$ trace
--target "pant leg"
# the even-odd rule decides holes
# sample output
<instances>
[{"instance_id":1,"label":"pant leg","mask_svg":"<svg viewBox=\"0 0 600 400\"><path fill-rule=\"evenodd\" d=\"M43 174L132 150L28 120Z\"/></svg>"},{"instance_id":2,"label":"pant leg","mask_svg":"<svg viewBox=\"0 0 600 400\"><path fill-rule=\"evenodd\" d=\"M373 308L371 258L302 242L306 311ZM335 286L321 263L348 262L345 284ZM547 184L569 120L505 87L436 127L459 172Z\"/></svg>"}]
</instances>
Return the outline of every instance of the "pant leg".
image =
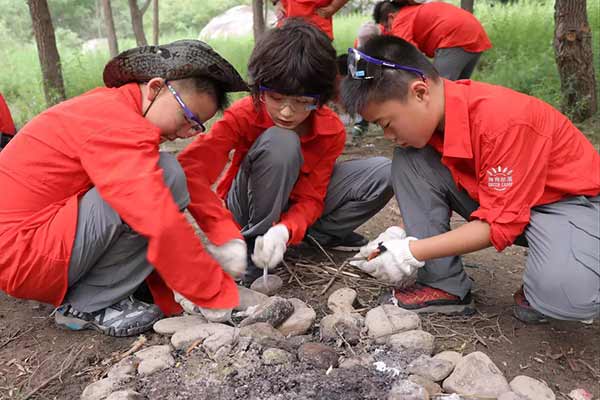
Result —
<instances>
[{"instance_id":1,"label":"pant leg","mask_svg":"<svg viewBox=\"0 0 600 400\"><path fill-rule=\"evenodd\" d=\"M318 240L333 237L341 239L348 235L374 215L387 204L393 194L390 176L391 172L391 161L384 157L371 157L373 158L340 162L335 165L327 192L323 214L309 229L308 233Z\"/></svg>"},{"instance_id":2,"label":"pant leg","mask_svg":"<svg viewBox=\"0 0 600 400\"><path fill-rule=\"evenodd\" d=\"M584 320L600 316L600 196L592 198L580 196L570 198L554 203L532 208L530 223L525 232L529 245L528 255L524 277L524 289L527 299L535 309L553 318L571 320Z\"/></svg>"},{"instance_id":3,"label":"pant leg","mask_svg":"<svg viewBox=\"0 0 600 400\"><path fill-rule=\"evenodd\" d=\"M402 148L395 149L392 165L392 181L395 194L405 226L407 234L421 239L444 233L450 230L450 219L452 210L457 212L466 219L479 205L464 191L458 189L451 176L450 172L441 162L441 156L432 148L428 146L422 149ZM423 284L444 290L458 296L463 297L471 290L472 282L464 271L461 258L456 256L433 259L426 261L425 266L419 270L417 280Z\"/></svg>"},{"instance_id":4,"label":"pant leg","mask_svg":"<svg viewBox=\"0 0 600 400\"><path fill-rule=\"evenodd\" d=\"M242 234L246 240L250 240L265 233L275 222L279 221L282 213L287 208L290 194L298 178L303 159L298 135L292 131L276 127L271 127L261 134L252 146L243 161L226 199L227 206L242 229Z\"/></svg>"},{"instance_id":5,"label":"pant leg","mask_svg":"<svg viewBox=\"0 0 600 400\"><path fill-rule=\"evenodd\" d=\"M482 53L476 53L468 52L458 47L453 48L445 48L436 50L433 65L441 76L450 80L465 79L469 78L473 71L481 54Z\"/></svg>"},{"instance_id":6,"label":"pant leg","mask_svg":"<svg viewBox=\"0 0 600 400\"><path fill-rule=\"evenodd\" d=\"M146 259L147 239L141 236L124 223L114 209L102 199L96 189L92 188L80 199L76 234L69 266L69 287L64 302L69 303L76 309L83 312L93 312L111 305L132 294L153 269ZM169 187L178 206L183 210L189 202L186 180L182 169L173 155L161 152L159 164L163 171L165 182Z\"/></svg>"}]
</instances>

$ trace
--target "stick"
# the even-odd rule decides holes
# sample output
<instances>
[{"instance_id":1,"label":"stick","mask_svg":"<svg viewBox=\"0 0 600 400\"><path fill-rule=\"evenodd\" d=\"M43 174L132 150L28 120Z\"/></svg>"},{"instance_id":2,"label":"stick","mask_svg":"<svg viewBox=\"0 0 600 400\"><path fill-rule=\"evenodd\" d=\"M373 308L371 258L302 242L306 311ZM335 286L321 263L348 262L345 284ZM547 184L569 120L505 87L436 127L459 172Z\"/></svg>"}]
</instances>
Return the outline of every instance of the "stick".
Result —
<instances>
[{"instance_id":1,"label":"stick","mask_svg":"<svg viewBox=\"0 0 600 400\"><path fill-rule=\"evenodd\" d=\"M347 262L344 262L338 269L334 275L329 281L321 292L320 295L324 295L327 292L343 269L347 264Z\"/></svg>"},{"instance_id":2,"label":"stick","mask_svg":"<svg viewBox=\"0 0 600 400\"><path fill-rule=\"evenodd\" d=\"M2 348L11 342L18 339L19 338L34 329L31 326L30 328L20 333L19 334L20 329L16 329L18 330L11 336L0 344L0 349Z\"/></svg>"}]
</instances>

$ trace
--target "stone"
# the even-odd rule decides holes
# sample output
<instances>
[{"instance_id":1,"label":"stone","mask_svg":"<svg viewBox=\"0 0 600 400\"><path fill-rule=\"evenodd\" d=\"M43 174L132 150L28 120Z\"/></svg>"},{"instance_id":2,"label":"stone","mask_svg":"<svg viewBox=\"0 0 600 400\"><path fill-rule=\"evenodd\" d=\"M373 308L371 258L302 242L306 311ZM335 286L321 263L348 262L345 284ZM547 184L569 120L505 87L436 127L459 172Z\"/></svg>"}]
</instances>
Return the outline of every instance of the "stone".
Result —
<instances>
[{"instance_id":1,"label":"stone","mask_svg":"<svg viewBox=\"0 0 600 400\"><path fill-rule=\"evenodd\" d=\"M439 382L448 377L454 368L454 365L450 361L439 358L436 359L426 355L422 355L414 360L408 365L407 369L409 373L422 376L435 382Z\"/></svg>"},{"instance_id":2,"label":"stone","mask_svg":"<svg viewBox=\"0 0 600 400\"><path fill-rule=\"evenodd\" d=\"M294 355L284 350L276 348L269 348L264 351L262 355L263 364L270 365L287 364L291 363L295 359Z\"/></svg>"},{"instance_id":3,"label":"stone","mask_svg":"<svg viewBox=\"0 0 600 400\"><path fill-rule=\"evenodd\" d=\"M144 398L141 394L131 389L126 389L128 390L122 390L114 392L109 396L105 399L108 400L143 400Z\"/></svg>"},{"instance_id":4,"label":"stone","mask_svg":"<svg viewBox=\"0 0 600 400\"><path fill-rule=\"evenodd\" d=\"M555 400L555 395L551 389L543 382L527 376L521 375L514 378L509 385L511 390L515 393L528 400Z\"/></svg>"},{"instance_id":5,"label":"stone","mask_svg":"<svg viewBox=\"0 0 600 400\"><path fill-rule=\"evenodd\" d=\"M431 397L431 395L439 394L443 392L443 390L440 385L429 379L418 375L410 375L408 379L413 382L423 387Z\"/></svg>"},{"instance_id":6,"label":"stone","mask_svg":"<svg viewBox=\"0 0 600 400\"><path fill-rule=\"evenodd\" d=\"M394 349L400 351L404 351L408 350L422 353L430 355L433 353L434 345L434 336L421 330L411 330L399 333L389 336L387 343Z\"/></svg>"},{"instance_id":7,"label":"stone","mask_svg":"<svg viewBox=\"0 0 600 400\"><path fill-rule=\"evenodd\" d=\"M186 349L195 342L201 342L204 348L211 353L214 354L220 347L234 345L239 335L239 329L227 325L216 323L207 323L198 326L189 328L175 333L171 338L171 342L174 347L179 350Z\"/></svg>"},{"instance_id":8,"label":"stone","mask_svg":"<svg viewBox=\"0 0 600 400\"><path fill-rule=\"evenodd\" d=\"M137 368L138 374L145 376L150 375L154 373L168 368L174 365L175 361L171 353L171 347L167 345L159 345L155 346L152 346L134 353L137 358L141 360Z\"/></svg>"},{"instance_id":9,"label":"stone","mask_svg":"<svg viewBox=\"0 0 600 400\"><path fill-rule=\"evenodd\" d=\"M239 300L239 305L233 309L236 311L245 311L250 307L257 306L268 300L268 296L262 293L247 288L243 286L238 286Z\"/></svg>"},{"instance_id":10,"label":"stone","mask_svg":"<svg viewBox=\"0 0 600 400\"><path fill-rule=\"evenodd\" d=\"M359 366L370 367L373 363L375 361L372 355L368 354L364 354L360 356L355 356L344 360L339 364L339 368L347 368L347 369Z\"/></svg>"},{"instance_id":11,"label":"stone","mask_svg":"<svg viewBox=\"0 0 600 400\"><path fill-rule=\"evenodd\" d=\"M357 296L357 292L353 289L345 287L339 289L334 292L329 296L327 304L329 309L334 313L351 313L355 311L353 304L355 303Z\"/></svg>"},{"instance_id":12,"label":"stone","mask_svg":"<svg viewBox=\"0 0 600 400\"><path fill-rule=\"evenodd\" d=\"M411 381L407 380L402 380L394 384L388 395L387 400L429 400L429 395L425 389L421 386Z\"/></svg>"},{"instance_id":13,"label":"stone","mask_svg":"<svg viewBox=\"0 0 600 400\"><path fill-rule=\"evenodd\" d=\"M579 388L571 391L568 395L572 400L592 400L593 396L593 395L586 390L581 388Z\"/></svg>"},{"instance_id":14,"label":"stone","mask_svg":"<svg viewBox=\"0 0 600 400\"><path fill-rule=\"evenodd\" d=\"M453 364L453 368L455 367L457 363L461 360L463 356L459 353L454 351L442 351L434 356L434 358L439 359L443 359L449 361Z\"/></svg>"},{"instance_id":15,"label":"stone","mask_svg":"<svg viewBox=\"0 0 600 400\"><path fill-rule=\"evenodd\" d=\"M102 400L104 399L120 387L121 383L119 379L112 377L107 377L91 384L86 387L83 392L80 398L82 400Z\"/></svg>"},{"instance_id":16,"label":"stone","mask_svg":"<svg viewBox=\"0 0 600 400\"><path fill-rule=\"evenodd\" d=\"M130 356L123 359L116 364L111 367L107 373L107 376L122 380L126 380L132 378L136 373L137 368L139 361L136 357Z\"/></svg>"},{"instance_id":17,"label":"stone","mask_svg":"<svg viewBox=\"0 0 600 400\"><path fill-rule=\"evenodd\" d=\"M250 288L255 291L264 294L268 296L272 296L280 290L283 285L282 279L278 276L273 274L266 275L266 282L264 276L259 277L252 283Z\"/></svg>"},{"instance_id":18,"label":"stone","mask_svg":"<svg viewBox=\"0 0 600 400\"><path fill-rule=\"evenodd\" d=\"M421 322L419 316L415 313L390 304L371 309L366 315L365 322L369 337L375 340L376 343L381 344L386 343L391 335L407 331L416 330L421 329Z\"/></svg>"},{"instance_id":19,"label":"stone","mask_svg":"<svg viewBox=\"0 0 600 400\"><path fill-rule=\"evenodd\" d=\"M487 355L481 352L474 352L465 356L459 361L451 375L444 381L442 386L446 392L473 396L497 398L499 395L511 391L506 379L496 365L491 361Z\"/></svg>"},{"instance_id":20,"label":"stone","mask_svg":"<svg viewBox=\"0 0 600 400\"><path fill-rule=\"evenodd\" d=\"M242 327L259 322L266 322L276 328L292 315L294 307L290 301L277 296L273 296L263 303L259 305L253 313L240 322L240 327Z\"/></svg>"},{"instance_id":21,"label":"stone","mask_svg":"<svg viewBox=\"0 0 600 400\"><path fill-rule=\"evenodd\" d=\"M334 341L340 339L340 334L349 344L354 345L360 341L361 331L363 322L361 316L357 314L341 313L337 313L332 315L328 315L323 318L320 323L320 338L324 341Z\"/></svg>"},{"instance_id":22,"label":"stone","mask_svg":"<svg viewBox=\"0 0 600 400\"><path fill-rule=\"evenodd\" d=\"M284 340L283 334L269 324L264 322L257 323L245 326L240 329L239 335L243 337L248 337L252 338L256 342L262 344L280 341Z\"/></svg>"},{"instance_id":23,"label":"stone","mask_svg":"<svg viewBox=\"0 0 600 400\"><path fill-rule=\"evenodd\" d=\"M153 327L154 331L160 334L170 336L178 331L183 330L189 327L195 326L208 322L205 318L199 315L184 315L180 316L162 319L156 322Z\"/></svg>"},{"instance_id":24,"label":"stone","mask_svg":"<svg viewBox=\"0 0 600 400\"><path fill-rule=\"evenodd\" d=\"M298 356L299 360L320 369L327 369L332 366L334 367L338 367L338 354L330 347L320 343L306 343L301 346L298 351Z\"/></svg>"},{"instance_id":25,"label":"stone","mask_svg":"<svg viewBox=\"0 0 600 400\"><path fill-rule=\"evenodd\" d=\"M498 396L497 400L526 400L526 399L515 393L511 391L512 392L506 392Z\"/></svg>"},{"instance_id":26,"label":"stone","mask_svg":"<svg viewBox=\"0 0 600 400\"><path fill-rule=\"evenodd\" d=\"M303 344L311 342L314 338L310 335L300 335L296 336L293 336L289 338L286 339L286 341L291 347L295 349L299 348Z\"/></svg>"},{"instance_id":27,"label":"stone","mask_svg":"<svg viewBox=\"0 0 600 400\"><path fill-rule=\"evenodd\" d=\"M276 328L285 336L291 336L302 335L309 331L312 327L316 318L316 312L302 301L296 298L287 299L292 303L294 310L292 314L282 323Z\"/></svg>"}]
</instances>

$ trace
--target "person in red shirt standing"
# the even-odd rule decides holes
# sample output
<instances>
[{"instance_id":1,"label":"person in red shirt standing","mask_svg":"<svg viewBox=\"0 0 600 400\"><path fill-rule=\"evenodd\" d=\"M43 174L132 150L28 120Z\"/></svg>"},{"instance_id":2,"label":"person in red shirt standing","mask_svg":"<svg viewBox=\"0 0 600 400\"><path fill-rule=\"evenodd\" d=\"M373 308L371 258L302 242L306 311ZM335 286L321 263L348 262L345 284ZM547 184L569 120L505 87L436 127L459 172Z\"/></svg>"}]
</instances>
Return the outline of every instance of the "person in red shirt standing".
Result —
<instances>
[{"instance_id":1,"label":"person in red shirt standing","mask_svg":"<svg viewBox=\"0 0 600 400\"><path fill-rule=\"evenodd\" d=\"M468 80L454 82L442 79L428 60L408 42L391 36L372 38L361 51L350 49L349 66L350 76L342 84L341 97L347 108L380 125L396 146L392 164L392 181L407 233L396 226L362 249L360 255L369 255L381 243L386 250L370 261L358 263L360 268L386 282L401 284L416 274L417 284L395 291L393 299L399 306L416 311L472 312L471 281L464 271L460 255L492 246L500 251L513 244L528 245L528 252L523 287L515 295L515 315L523 321L540 322L548 318L583 320L597 317L600 307L600 156L583 134L561 113L540 100L502 87ZM450 217L453 210L470 222L450 231Z\"/></svg>"},{"instance_id":2,"label":"person in red shirt standing","mask_svg":"<svg viewBox=\"0 0 600 400\"><path fill-rule=\"evenodd\" d=\"M16 133L16 129L9 108L0 92L0 152L4 148Z\"/></svg>"},{"instance_id":3,"label":"person in red shirt standing","mask_svg":"<svg viewBox=\"0 0 600 400\"><path fill-rule=\"evenodd\" d=\"M318 27L332 40L334 39L333 32L333 26L332 19L334 14L346 4L349 0L274 0L273 5L277 8L278 24L281 25L286 18L302 18Z\"/></svg>"},{"instance_id":4,"label":"person in red shirt standing","mask_svg":"<svg viewBox=\"0 0 600 400\"><path fill-rule=\"evenodd\" d=\"M298 244L307 236L324 247L350 251L357 250L368 241L353 231L381 209L393 195L390 180L390 160L382 157L335 163L345 147L345 128L335 113L324 105L334 95L336 72L335 50L326 36L317 27L298 19L290 19L281 26L266 33L252 51L248 69L252 96L241 99L226 110L222 119L215 123L208 134L197 137L178 157L184 170L191 199L188 208L210 240L216 243L227 242L241 233L248 244L248 252L251 257L243 283L248 285L261 274L260 268L274 268L281 262L288 245ZM219 182L215 193L209 189L217 180L231 158L231 162Z\"/></svg>"},{"instance_id":5,"label":"person in red shirt standing","mask_svg":"<svg viewBox=\"0 0 600 400\"><path fill-rule=\"evenodd\" d=\"M433 59L433 65L442 77L450 80L469 79L475 68L482 53L493 47L483 27L473 14L451 4L443 2L433 2L422 4L415 4L405 1L391 1L386 9L390 34L403 39L414 45L428 57Z\"/></svg>"},{"instance_id":6,"label":"person in red shirt standing","mask_svg":"<svg viewBox=\"0 0 600 400\"><path fill-rule=\"evenodd\" d=\"M181 211L189 202L184 173L173 155L158 152L161 141L192 136L204 130L204 123L226 104L226 92L245 90L247 86L233 67L202 41L184 40L161 46L147 46L125 51L108 63L104 71L105 88L98 88L49 108L25 125L0 155L0 289L14 297L31 299L59 306L54 314L57 325L75 330L95 329L112 336L130 336L148 330L161 315L182 312L174 298L174 290L183 305L211 309L230 309L238 303L238 293L233 279L245 271L246 247L239 233L223 246L212 245L205 249ZM146 279L158 306L129 298Z\"/></svg>"}]
</instances>

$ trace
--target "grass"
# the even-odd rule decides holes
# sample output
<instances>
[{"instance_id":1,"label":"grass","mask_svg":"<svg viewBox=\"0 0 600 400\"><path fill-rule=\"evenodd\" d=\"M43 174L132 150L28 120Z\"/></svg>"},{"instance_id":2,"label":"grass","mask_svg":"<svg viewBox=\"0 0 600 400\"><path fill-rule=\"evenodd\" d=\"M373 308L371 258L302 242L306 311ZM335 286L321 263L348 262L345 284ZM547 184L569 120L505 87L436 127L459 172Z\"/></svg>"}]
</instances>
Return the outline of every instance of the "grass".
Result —
<instances>
[{"instance_id":1,"label":"grass","mask_svg":"<svg viewBox=\"0 0 600 400\"><path fill-rule=\"evenodd\" d=\"M557 107L561 99L560 82L555 62L552 44L554 32L554 2L549 0L521 0L513 4L502 5L495 1L477 0L475 12L489 34L494 47L483 56L473 78L479 80L505 86L542 99ZM22 43L14 47L4 46L0 51L0 56L9 74L0 74L0 89L10 106L17 125L21 126L27 121L46 107L43 92L40 70L35 43ZM101 76L104 65L109 58L106 50L93 53L82 53L76 45L59 43L67 96L71 97L103 84ZM253 44L252 37L239 39L211 40L210 44L227 59L246 77L246 66ZM334 23L335 47L339 54L352 45L359 26L370 19L369 15L352 14L336 16ZM588 19L594 35L593 47L596 77L600 82L600 42L597 38L600 31L600 3L588 0ZM600 137L600 127L597 116L582 125L595 138ZM162 43L184 38L184 35L161 38ZM133 48L134 42L120 42L120 49Z\"/></svg>"}]
</instances>

